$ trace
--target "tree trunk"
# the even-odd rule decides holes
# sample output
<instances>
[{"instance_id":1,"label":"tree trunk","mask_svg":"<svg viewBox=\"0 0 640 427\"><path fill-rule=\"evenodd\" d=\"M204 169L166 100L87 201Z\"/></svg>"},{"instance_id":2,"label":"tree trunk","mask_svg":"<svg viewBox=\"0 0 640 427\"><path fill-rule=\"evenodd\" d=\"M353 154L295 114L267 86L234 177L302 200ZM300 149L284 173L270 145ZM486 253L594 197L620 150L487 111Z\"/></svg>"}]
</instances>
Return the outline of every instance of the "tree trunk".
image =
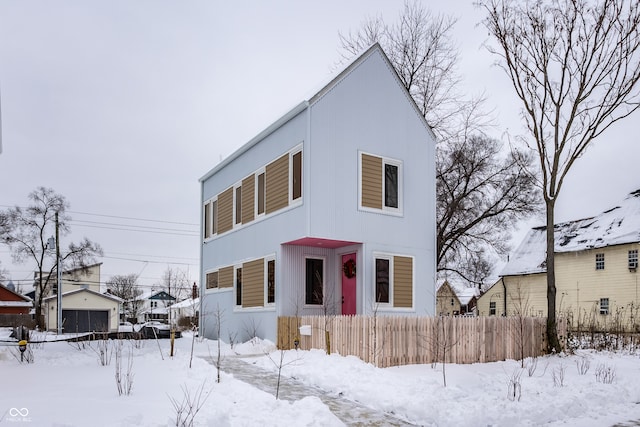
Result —
<instances>
[{"instance_id":1,"label":"tree trunk","mask_svg":"<svg viewBox=\"0 0 640 427\"><path fill-rule=\"evenodd\" d=\"M557 333L556 308L555 264L554 250L555 246L554 223L554 217L555 199L546 199L546 244L547 249L546 258L547 282L547 295L548 309L546 330L547 334L547 349L548 353L559 352L561 349Z\"/></svg>"}]
</instances>

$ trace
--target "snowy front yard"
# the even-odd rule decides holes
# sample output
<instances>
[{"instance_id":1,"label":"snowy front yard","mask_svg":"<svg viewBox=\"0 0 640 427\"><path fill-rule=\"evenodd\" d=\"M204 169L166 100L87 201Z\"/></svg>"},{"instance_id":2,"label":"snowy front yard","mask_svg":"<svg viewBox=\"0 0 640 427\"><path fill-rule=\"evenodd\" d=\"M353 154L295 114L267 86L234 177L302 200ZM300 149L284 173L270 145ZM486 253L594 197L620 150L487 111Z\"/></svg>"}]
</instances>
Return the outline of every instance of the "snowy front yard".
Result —
<instances>
[{"instance_id":1,"label":"snowy front yard","mask_svg":"<svg viewBox=\"0 0 640 427\"><path fill-rule=\"evenodd\" d=\"M217 353L217 342L196 339L191 369L190 364L191 335L185 334L176 343L175 356L169 357L169 340L146 340L138 347L128 340L122 344L121 385L126 385L126 373L132 374L131 394L119 394L116 381L116 345L114 341L109 344L110 359L107 365L101 365L98 343L49 342L33 345L34 363L20 363L17 346L0 346L0 370L2 381L0 392L0 425L81 426L175 426L176 408L187 392L191 397L187 401L195 402L200 391L201 410L195 415L196 426L329 426L342 424L317 397L308 397L295 402L282 401L223 373L219 384L215 382L215 367L203 360ZM292 351L285 352L283 374L383 411L393 412L396 416L418 425L514 426L521 425L607 426L640 418L640 355L582 352L575 355L538 358L536 369L522 369L517 361L467 365L446 365L447 388L443 386L442 366L420 365L378 369L354 357L328 356L322 351ZM223 344L223 353L229 357L236 354L261 354L249 361L269 370L277 370L273 361L280 362L280 352L271 353L271 358L263 355L265 351L274 351L273 344L257 341L235 346L233 350ZM0 341L8 336L2 331ZM131 353L132 367L127 365Z\"/></svg>"}]
</instances>

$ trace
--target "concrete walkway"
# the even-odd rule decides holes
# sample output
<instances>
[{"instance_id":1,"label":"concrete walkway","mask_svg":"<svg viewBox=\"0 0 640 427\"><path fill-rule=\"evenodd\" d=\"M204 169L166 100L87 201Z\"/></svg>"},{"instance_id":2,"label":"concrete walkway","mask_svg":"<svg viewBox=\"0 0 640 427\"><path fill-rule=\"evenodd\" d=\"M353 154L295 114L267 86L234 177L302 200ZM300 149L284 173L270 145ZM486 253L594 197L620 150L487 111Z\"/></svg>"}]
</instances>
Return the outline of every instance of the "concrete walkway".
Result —
<instances>
[{"instance_id":1,"label":"concrete walkway","mask_svg":"<svg viewBox=\"0 0 640 427\"><path fill-rule=\"evenodd\" d=\"M281 377L279 393L279 399L294 401L307 396L315 396L322 400L336 416L348 426L413 426L413 424L407 423L387 413L381 412L345 398L340 395L331 394L316 387L305 385L299 381L285 377ZM277 373L262 369L237 357L227 357L222 361L222 371L231 374L236 378L275 396L277 383ZM209 364L214 364L213 358L205 358Z\"/></svg>"}]
</instances>

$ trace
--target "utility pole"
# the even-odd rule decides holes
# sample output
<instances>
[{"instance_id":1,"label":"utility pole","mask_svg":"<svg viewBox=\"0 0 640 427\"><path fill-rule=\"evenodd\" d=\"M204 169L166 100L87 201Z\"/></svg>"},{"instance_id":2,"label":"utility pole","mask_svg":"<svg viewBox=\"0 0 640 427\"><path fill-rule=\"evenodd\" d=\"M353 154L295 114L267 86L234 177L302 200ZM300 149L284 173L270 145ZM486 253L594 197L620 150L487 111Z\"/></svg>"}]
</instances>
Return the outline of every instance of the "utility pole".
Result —
<instances>
[{"instance_id":1,"label":"utility pole","mask_svg":"<svg viewBox=\"0 0 640 427\"><path fill-rule=\"evenodd\" d=\"M56 250L57 290L57 332L59 335L62 334L62 284L61 277L62 277L60 265L60 253L59 234L59 230L58 211L55 214L55 219L56 235L55 239L56 245Z\"/></svg>"}]
</instances>

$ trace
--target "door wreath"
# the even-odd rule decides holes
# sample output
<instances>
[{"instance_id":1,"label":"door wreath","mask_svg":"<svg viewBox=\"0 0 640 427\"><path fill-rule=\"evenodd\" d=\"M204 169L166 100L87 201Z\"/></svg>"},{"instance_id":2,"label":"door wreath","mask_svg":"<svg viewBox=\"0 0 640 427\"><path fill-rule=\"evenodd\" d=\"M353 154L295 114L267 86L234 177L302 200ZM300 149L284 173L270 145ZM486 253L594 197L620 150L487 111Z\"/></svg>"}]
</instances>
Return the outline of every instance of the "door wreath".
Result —
<instances>
[{"instance_id":1,"label":"door wreath","mask_svg":"<svg viewBox=\"0 0 640 427\"><path fill-rule=\"evenodd\" d=\"M352 259L348 259L343 265L343 271L344 275L348 278L353 278L356 274L356 265L355 260Z\"/></svg>"}]
</instances>

